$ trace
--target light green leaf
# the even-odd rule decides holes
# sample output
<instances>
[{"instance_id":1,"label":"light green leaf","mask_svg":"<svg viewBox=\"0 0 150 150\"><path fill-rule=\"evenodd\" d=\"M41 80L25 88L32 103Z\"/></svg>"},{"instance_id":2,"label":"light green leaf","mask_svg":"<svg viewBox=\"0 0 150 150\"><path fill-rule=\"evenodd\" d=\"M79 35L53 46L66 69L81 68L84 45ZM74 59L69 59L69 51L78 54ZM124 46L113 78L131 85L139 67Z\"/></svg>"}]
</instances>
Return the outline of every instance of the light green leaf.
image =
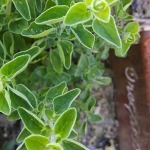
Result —
<instances>
[{"instance_id":1,"label":"light green leaf","mask_svg":"<svg viewBox=\"0 0 150 150\"><path fill-rule=\"evenodd\" d=\"M90 5L91 4L93 0L84 0L87 5Z\"/></svg>"},{"instance_id":2,"label":"light green leaf","mask_svg":"<svg viewBox=\"0 0 150 150\"><path fill-rule=\"evenodd\" d=\"M109 5L113 5L115 3L119 1L117 0L106 0L106 1Z\"/></svg>"},{"instance_id":3,"label":"light green leaf","mask_svg":"<svg viewBox=\"0 0 150 150\"><path fill-rule=\"evenodd\" d=\"M49 142L50 143L49 139L43 136L39 135L32 135L28 137L25 139L25 144L28 150L46 150L46 146Z\"/></svg>"},{"instance_id":4,"label":"light green leaf","mask_svg":"<svg viewBox=\"0 0 150 150\"><path fill-rule=\"evenodd\" d=\"M49 150L63 150L63 149L60 144L56 143L51 143L47 145L46 144L46 148Z\"/></svg>"},{"instance_id":5,"label":"light green leaf","mask_svg":"<svg viewBox=\"0 0 150 150\"><path fill-rule=\"evenodd\" d=\"M21 142L25 140L24 139L28 137L28 136L32 134L25 128L23 128L19 134L17 138L17 142Z\"/></svg>"},{"instance_id":6,"label":"light green leaf","mask_svg":"<svg viewBox=\"0 0 150 150\"><path fill-rule=\"evenodd\" d=\"M98 20L106 23L109 22L111 13L110 8L109 6L105 0L93 0L92 7L92 8L94 15Z\"/></svg>"},{"instance_id":7,"label":"light green leaf","mask_svg":"<svg viewBox=\"0 0 150 150\"><path fill-rule=\"evenodd\" d=\"M18 146L16 150L27 150L27 149L24 142L22 143Z\"/></svg>"},{"instance_id":8,"label":"light green leaf","mask_svg":"<svg viewBox=\"0 0 150 150\"><path fill-rule=\"evenodd\" d=\"M17 86L17 90L26 96L29 101L33 107L34 108L38 107L37 106L37 100L34 94L32 94L34 93L30 91L26 86L22 84L18 84Z\"/></svg>"},{"instance_id":9,"label":"light green leaf","mask_svg":"<svg viewBox=\"0 0 150 150\"><path fill-rule=\"evenodd\" d=\"M109 22L108 23L104 23L99 21L95 19L93 22L93 25L92 25L94 32L100 36L100 37L108 42L113 45L119 48L122 46L121 43L121 39L120 39L118 31L116 26L115 21L113 17L111 17Z\"/></svg>"},{"instance_id":10,"label":"light green leaf","mask_svg":"<svg viewBox=\"0 0 150 150\"><path fill-rule=\"evenodd\" d=\"M20 92L10 87L9 86L9 91L12 107L12 108L17 109L19 108L17 107L23 107L29 110L32 110L33 108L31 104L25 95L24 95Z\"/></svg>"},{"instance_id":11,"label":"light green leaf","mask_svg":"<svg viewBox=\"0 0 150 150\"><path fill-rule=\"evenodd\" d=\"M76 89L78 88L71 90L62 95L59 96L55 98L53 102L54 110L56 114L60 114L70 107L73 101L77 98L80 93L80 89Z\"/></svg>"},{"instance_id":12,"label":"light green leaf","mask_svg":"<svg viewBox=\"0 0 150 150\"><path fill-rule=\"evenodd\" d=\"M22 55L24 56L19 56L5 64L1 67L0 72L2 75L12 79L13 78L17 76L19 74L25 70L30 60L30 56L28 55Z\"/></svg>"},{"instance_id":13,"label":"light green leaf","mask_svg":"<svg viewBox=\"0 0 150 150\"><path fill-rule=\"evenodd\" d=\"M46 36L53 32L53 31L56 29L46 25L38 25L34 22L32 23L31 23L29 27L27 29L23 30L22 34L21 32L22 36L25 36L31 38L38 38Z\"/></svg>"},{"instance_id":14,"label":"light green leaf","mask_svg":"<svg viewBox=\"0 0 150 150\"><path fill-rule=\"evenodd\" d=\"M52 110L47 108L46 110L45 108L45 115L47 119L47 120L51 120L53 115L53 111Z\"/></svg>"},{"instance_id":15,"label":"light green leaf","mask_svg":"<svg viewBox=\"0 0 150 150\"><path fill-rule=\"evenodd\" d=\"M47 93L46 94L46 98L45 96L46 101L51 101L56 97L62 95L67 87L66 82L61 82L61 83L49 89Z\"/></svg>"},{"instance_id":16,"label":"light green leaf","mask_svg":"<svg viewBox=\"0 0 150 150\"><path fill-rule=\"evenodd\" d=\"M11 20L8 25L9 30L12 32L16 34L21 34L21 33L24 29L28 27L28 22L26 20L22 19L17 19L19 20Z\"/></svg>"},{"instance_id":17,"label":"light green leaf","mask_svg":"<svg viewBox=\"0 0 150 150\"><path fill-rule=\"evenodd\" d=\"M0 91L1 93L4 89L3 83L4 82L0 81Z\"/></svg>"},{"instance_id":18,"label":"light green leaf","mask_svg":"<svg viewBox=\"0 0 150 150\"><path fill-rule=\"evenodd\" d=\"M3 114L9 115L11 111L11 101L9 95L9 93L5 90L3 91L1 91L0 94L0 112L5 113Z\"/></svg>"},{"instance_id":19,"label":"light green leaf","mask_svg":"<svg viewBox=\"0 0 150 150\"><path fill-rule=\"evenodd\" d=\"M18 109L19 115L24 125L28 131L34 134L40 134L42 130L43 128L44 130L44 125L43 121L36 116L36 115L29 111L24 108L21 107Z\"/></svg>"},{"instance_id":20,"label":"light green leaf","mask_svg":"<svg viewBox=\"0 0 150 150\"><path fill-rule=\"evenodd\" d=\"M86 3L82 2L79 2L71 6L69 10L66 15L64 23L69 26L71 26L79 24L86 22L91 19L91 11L87 9L87 7Z\"/></svg>"},{"instance_id":21,"label":"light green leaf","mask_svg":"<svg viewBox=\"0 0 150 150\"><path fill-rule=\"evenodd\" d=\"M12 0L15 6L18 11L23 17L23 18L28 21L32 18L31 17L29 6L27 0Z\"/></svg>"},{"instance_id":22,"label":"light green leaf","mask_svg":"<svg viewBox=\"0 0 150 150\"><path fill-rule=\"evenodd\" d=\"M41 51L39 47L38 46L34 46L29 49L24 51L21 51L15 54L14 57L14 58L22 55L26 55L26 54L30 55L30 60L33 60Z\"/></svg>"},{"instance_id":23,"label":"light green leaf","mask_svg":"<svg viewBox=\"0 0 150 150\"><path fill-rule=\"evenodd\" d=\"M50 54L50 60L52 64L54 70L59 74L61 74L63 71L63 65L60 58L59 53L58 55L57 51L52 51L51 49Z\"/></svg>"},{"instance_id":24,"label":"light green leaf","mask_svg":"<svg viewBox=\"0 0 150 150\"><path fill-rule=\"evenodd\" d=\"M124 31L127 32L134 34L138 33L139 31L139 23L137 22L131 22L129 23L125 26Z\"/></svg>"},{"instance_id":25,"label":"light green leaf","mask_svg":"<svg viewBox=\"0 0 150 150\"><path fill-rule=\"evenodd\" d=\"M94 45L95 39L94 35L89 31L82 25L79 26L75 27L77 28L73 28L71 29L74 34L81 44L87 48L92 49Z\"/></svg>"},{"instance_id":26,"label":"light green leaf","mask_svg":"<svg viewBox=\"0 0 150 150\"><path fill-rule=\"evenodd\" d=\"M71 140L67 139L69 140L64 140L63 142L63 146L64 150L90 150L87 148L83 145L73 140Z\"/></svg>"},{"instance_id":27,"label":"light green leaf","mask_svg":"<svg viewBox=\"0 0 150 150\"><path fill-rule=\"evenodd\" d=\"M59 55L66 69L69 69L71 65L71 61L73 50L73 44L70 42L66 40L62 40L57 43L57 44L59 51Z\"/></svg>"},{"instance_id":28,"label":"light green leaf","mask_svg":"<svg viewBox=\"0 0 150 150\"><path fill-rule=\"evenodd\" d=\"M62 139L63 139L67 138L70 134L74 126L76 119L77 113L75 108L71 108L67 110L63 113L61 115L56 122L54 126L54 133L60 137Z\"/></svg>"},{"instance_id":29,"label":"light green leaf","mask_svg":"<svg viewBox=\"0 0 150 150\"><path fill-rule=\"evenodd\" d=\"M57 6L59 5L55 6L54 6L50 8L44 12L39 16L36 18L35 22L38 24L51 24L63 21L64 17L66 14L69 8L68 6L63 5Z\"/></svg>"}]
</instances>

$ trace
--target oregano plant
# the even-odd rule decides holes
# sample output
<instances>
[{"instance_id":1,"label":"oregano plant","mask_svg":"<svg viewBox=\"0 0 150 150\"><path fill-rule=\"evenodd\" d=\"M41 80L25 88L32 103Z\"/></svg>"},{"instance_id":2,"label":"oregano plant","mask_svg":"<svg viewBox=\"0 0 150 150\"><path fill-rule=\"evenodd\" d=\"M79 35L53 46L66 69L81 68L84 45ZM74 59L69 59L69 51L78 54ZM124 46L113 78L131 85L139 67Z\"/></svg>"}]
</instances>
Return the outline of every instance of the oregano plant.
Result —
<instances>
[{"instance_id":1,"label":"oregano plant","mask_svg":"<svg viewBox=\"0 0 150 150\"><path fill-rule=\"evenodd\" d=\"M137 22L132 21L132 16L127 12L132 1L120 0L1 0L0 3L0 112L8 116L8 120L17 120L21 119L23 127L16 140L20 144L17 150L89 150L84 145L79 142L86 129L87 122L94 123L102 119L100 115L94 114L94 107L96 103L96 99L92 96L91 92L93 87L97 86L110 84L111 78L104 76L105 70L105 66L102 61L108 58L110 49L119 57L125 57L129 48L139 37L139 26Z\"/></svg>"}]
</instances>

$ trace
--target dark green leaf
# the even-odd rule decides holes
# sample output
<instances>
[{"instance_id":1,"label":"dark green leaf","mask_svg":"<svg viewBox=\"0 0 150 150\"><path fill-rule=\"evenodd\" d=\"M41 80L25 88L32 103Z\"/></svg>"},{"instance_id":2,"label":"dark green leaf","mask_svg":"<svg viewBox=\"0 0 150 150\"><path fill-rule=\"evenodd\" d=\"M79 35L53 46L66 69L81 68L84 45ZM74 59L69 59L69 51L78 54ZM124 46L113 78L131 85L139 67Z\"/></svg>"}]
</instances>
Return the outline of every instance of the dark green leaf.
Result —
<instances>
[{"instance_id":1,"label":"dark green leaf","mask_svg":"<svg viewBox=\"0 0 150 150\"><path fill-rule=\"evenodd\" d=\"M28 131L34 134L40 134L43 129L44 129L44 125L43 121L36 116L36 115L29 111L21 107L18 109L18 110L20 117L21 118L24 125Z\"/></svg>"},{"instance_id":2,"label":"dark green leaf","mask_svg":"<svg viewBox=\"0 0 150 150\"><path fill-rule=\"evenodd\" d=\"M18 11L23 17L25 19L28 21L31 19L31 16L28 3L27 0L12 0L15 6Z\"/></svg>"},{"instance_id":3,"label":"dark green leaf","mask_svg":"<svg viewBox=\"0 0 150 150\"><path fill-rule=\"evenodd\" d=\"M17 138L17 142L21 142L25 140L24 139L28 137L28 136L32 134L25 128L23 128L19 134Z\"/></svg>"}]
</instances>

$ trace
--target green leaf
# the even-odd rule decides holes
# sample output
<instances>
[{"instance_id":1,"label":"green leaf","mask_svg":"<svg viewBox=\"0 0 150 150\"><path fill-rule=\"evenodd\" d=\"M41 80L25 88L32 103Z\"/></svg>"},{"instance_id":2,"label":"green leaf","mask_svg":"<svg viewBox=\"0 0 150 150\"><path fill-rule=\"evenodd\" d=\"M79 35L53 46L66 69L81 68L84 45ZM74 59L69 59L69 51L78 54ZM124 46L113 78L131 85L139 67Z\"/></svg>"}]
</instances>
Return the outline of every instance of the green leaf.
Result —
<instances>
[{"instance_id":1,"label":"green leaf","mask_svg":"<svg viewBox=\"0 0 150 150\"><path fill-rule=\"evenodd\" d=\"M70 6L70 5L72 1L73 0L57 0L59 6L60 5L65 5Z\"/></svg>"},{"instance_id":2,"label":"green leaf","mask_svg":"<svg viewBox=\"0 0 150 150\"><path fill-rule=\"evenodd\" d=\"M0 81L0 91L1 93L4 89L3 83L4 82Z\"/></svg>"},{"instance_id":3,"label":"green leaf","mask_svg":"<svg viewBox=\"0 0 150 150\"><path fill-rule=\"evenodd\" d=\"M55 6L54 6L45 11L39 16L36 18L35 22L38 24L51 24L63 21L64 17L66 14L69 8L68 6L63 5L57 6L59 5Z\"/></svg>"},{"instance_id":4,"label":"green leaf","mask_svg":"<svg viewBox=\"0 0 150 150\"><path fill-rule=\"evenodd\" d=\"M42 10L42 0L35 0L36 8L38 11L39 12L43 11Z\"/></svg>"},{"instance_id":5,"label":"green leaf","mask_svg":"<svg viewBox=\"0 0 150 150\"><path fill-rule=\"evenodd\" d=\"M66 82L61 82L61 83L49 89L47 93L46 94L46 98L45 96L46 101L51 101L56 97L62 95L67 87Z\"/></svg>"},{"instance_id":6,"label":"green leaf","mask_svg":"<svg viewBox=\"0 0 150 150\"><path fill-rule=\"evenodd\" d=\"M13 112L12 110L9 116L8 115L8 120L12 121L20 119L20 117L17 110L13 110Z\"/></svg>"},{"instance_id":7,"label":"green leaf","mask_svg":"<svg viewBox=\"0 0 150 150\"><path fill-rule=\"evenodd\" d=\"M71 66L71 61L73 50L73 44L70 42L66 40L61 40L61 41L57 43L57 44L59 51L59 55L66 69L69 69Z\"/></svg>"},{"instance_id":8,"label":"green leaf","mask_svg":"<svg viewBox=\"0 0 150 150\"><path fill-rule=\"evenodd\" d=\"M55 98L53 102L54 110L56 114L60 114L70 107L73 101L77 98L80 93L80 89L74 89L72 90L71 90L62 95Z\"/></svg>"},{"instance_id":9,"label":"green leaf","mask_svg":"<svg viewBox=\"0 0 150 150\"><path fill-rule=\"evenodd\" d=\"M116 26L115 21L113 17L111 17L109 22L108 23L104 23L99 21L95 19L93 22L93 25L92 25L94 32L100 36L100 37L108 42L113 45L119 48L122 46L121 43L121 39L120 39L118 31Z\"/></svg>"},{"instance_id":10,"label":"green leaf","mask_svg":"<svg viewBox=\"0 0 150 150\"><path fill-rule=\"evenodd\" d=\"M52 0L47 0L45 4L45 6L44 10L46 10L56 5L56 3Z\"/></svg>"},{"instance_id":11,"label":"green leaf","mask_svg":"<svg viewBox=\"0 0 150 150\"><path fill-rule=\"evenodd\" d=\"M71 140L67 139L69 140L64 140L63 142L63 146L64 150L90 150L87 148L83 145L73 140Z\"/></svg>"},{"instance_id":12,"label":"green leaf","mask_svg":"<svg viewBox=\"0 0 150 150\"><path fill-rule=\"evenodd\" d=\"M3 38L3 43L6 50L9 55L13 55L14 51L14 41L13 36L11 32L8 31L4 33Z\"/></svg>"},{"instance_id":13,"label":"green leaf","mask_svg":"<svg viewBox=\"0 0 150 150\"><path fill-rule=\"evenodd\" d=\"M77 2L79 3L76 3L70 7L70 8L66 15L64 23L69 26L71 26L83 23L89 21L91 18L91 12L92 11L88 10L86 3L82 2Z\"/></svg>"},{"instance_id":14,"label":"green leaf","mask_svg":"<svg viewBox=\"0 0 150 150\"><path fill-rule=\"evenodd\" d=\"M109 85L112 81L110 77L105 77L99 76L101 77L97 77L96 79L93 79L93 83L94 82L101 85Z\"/></svg>"},{"instance_id":15,"label":"green leaf","mask_svg":"<svg viewBox=\"0 0 150 150\"><path fill-rule=\"evenodd\" d=\"M30 55L30 60L33 60L41 51L39 47L38 46L34 46L28 49L29 50L21 51L19 52L14 55L14 58L22 55L26 55L26 54Z\"/></svg>"},{"instance_id":16,"label":"green leaf","mask_svg":"<svg viewBox=\"0 0 150 150\"><path fill-rule=\"evenodd\" d=\"M51 144L47 144L46 147L48 150L63 150L63 149L60 144L56 143L49 143Z\"/></svg>"},{"instance_id":17,"label":"green leaf","mask_svg":"<svg viewBox=\"0 0 150 150\"><path fill-rule=\"evenodd\" d=\"M28 22L26 20L22 19L17 19L19 20L11 20L8 25L9 30L12 32L16 34L21 34L21 33L24 29L28 27Z\"/></svg>"},{"instance_id":18,"label":"green leaf","mask_svg":"<svg viewBox=\"0 0 150 150\"><path fill-rule=\"evenodd\" d=\"M33 107L34 108L38 107L37 106L37 100L35 96L26 86L22 84L18 84L17 86L17 90L26 96L29 101Z\"/></svg>"},{"instance_id":19,"label":"green leaf","mask_svg":"<svg viewBox=\"0 0 150 150\"><path fill-rule=\"evenodd\" d=\"M102 117L100 115L96 114L94 114L90 112L89 114L88 112L88 117L90 122L94 123L98 122L102 120Z\"/></svg>"},{"instance_id":20,"label":"green leaf","mask_svg":"<svg viewBox=\"0 0 150 150\"><path fill-rule=\"evenodd\" d=\"M36 116L36 115L29 111L24 108L21 107L18 109L19 115L24 125L28 131L34 134L40 134L44 127L44 125L43 121Z\"/></svg>"},{"instance_id":21,"label":"green leaf","mask_svg":"<svg viewBox=\"0 0 150 150\"><path fill-rule=\"evenodd\" d=\"M45 150L46 149L46 145L51 142L49 140L49 139L43 136L39 135L32 135L28 137L25 139L25 144L28 150Z\"/></svg>"},{"instance_id":22,"label":"green leaf","mask_svg":"<svg viewBox=\"0 0 150 150\"><path fill-rule=\"evenodd\" d=\"M139 31L139 23L137 22L131 22L127 24L124 29L124 32L128 32L134 34L138 33Z\"/></svg>"},{"instance_id":23,"label":"green leaf","mask_svg":"<svg viewBox=\"0 0 150 150\"><path fill-rule=\"evenodd\" d=\"M27 150L27 149L24 142L22 143L18 146L16 150Z\"/></svg>"},{"instance_id":24,"label":"green leaf","mask_svg":"<svg viewBox=\"0 0 150 150\"><path fill-rule=\"evenodd\" d=\"M93 4L92 3L93 0L84 0L87 5Z\"/></svg>"},{"instance_id":25,"label":"green leaf","mask_svg":"<svg viewBox=\"0 0 150 150\"><path fill-rule=\"evenodd\" d=\"M32 23L31 23L29 27L27 29L23 30L22 34L21 32L22 36L25 36L31 38L38 38L46 36L53 32L53 31L56 29L46 25L38 25L34 22Z\"/></svg>"},{"instance_id":26,"label":"green leaf","mask_svg":"<svg viewBox=\"0 0 150 150\"><path fill-rule=\"evenodd\" d=\"M9 95L9 93L5 90L3 91L1 91L0 94L0 112L5 113L3 114L9 115L11 111L11 101Z\"/></svg>"},{"instance_id":27,"label":"green leaf","mask_svg":"<svg viewBox=\"0 0 150 150\"><path fill-rule=\"evenodd\" d=\"M47 108L46 110L45 108L45 115L47 118L47 120L51 120L53 115L53 111L52 110Z\"/></svg>"},{"instance_id":28,"label":"green leaf","mask_svg":"<svg viewBox=\"0 0 150 150\"><path fill-rule=\"evenodd\" d=\"M109 5L113 5L115 3L119 1L117 0L106 0L106 1Z\"/></svg>"},{"instance_id":29,"label":"green leaf","mask_svg":"<svg viewBox=\"0 0 150 150\"><path fill-rule=\"evenodd\" d=\"M28 3L27 0L12 0L15 6L18 11L23 17L24 19L28 21L31 20L31 16Z\"/></svg>"},{"instance_id":30,"label":"green leaf","mask_svg":"<svg viewBox=\"0 0 150 150\"><path fill-rule=\"evenodd\" d=\"M25 128L23 128L19 134L17 138L17 142L21 142L25 140L24 139L28 137L28 136L32 134Z\"/></svg>"},{"instance_id":31,"label":"green leaf","mask_svg":"<svg viewBox=\"0 0 150 150\"><path fill-rule=\"evenodd\" d=\"M67 110L63 113L62 113L56 122L54 126L54 133L60 137L62 139L63 139L67 138L70 134L74 126L76 119L77 113L75 108L71 108Z\"/></svg>"},{"instance_id":32,"label":"green leaf","mask_svg":"<svg viewBox=\"0 0 150 150\"><path fill-rule=\"evenodd\" d=\"M52 51L51 49L50 54L50 60L52 64L54 70L59 74L61 74L63 71L63 65L60 58L59 53L58 55L57 51Z\"/></svg>"},{"instance_id":33,"label":"green leaf","mask_svg":"<svg viewBox=\"0 0 150 150\"><path fill-rule=\"evenodd\" d=\"M27 0L27 4L28 3L31 16L31 19L35 20L37 14L36 13L36 7L35 0L30 1L32 0Z\"/></svg>"},{"instance_id":34,"label":"green leaf","mask_svg":"<svg viewBox=\"0 0 150 150\"><path fill-rule=\"evenodd\" d=\"M32 110L33 108L31 104L25 95L24 95L20 92L10 87L9 86L9 91L12 107L12 108L17 109L19 108L17 107L23 107L29 110Z\"/></svg>"},{"instance_id":35,"label":"green leaf","mask_svg":"<svg viewBox=\"0 0 150 150\"><path fill-rule=\"evenodd\" d=\"M77 137L78 135L78 133L74 130L72 130L68 138L69 139L73 139Z\"/></svg>"},{"instance_id":36,"label":"green leaf","mask_svg":"<svg viewBox=\"0 0 150 150\"><path fill-rule=\"evenodd\" d=\"M92 8L94 15L98 20L106 23L109 22L111 13L110 8L109 6L105 0L93 0L92 7Z\"/></svg>"},{"instance_id":37,"label":"green leaf","mask_svg":"<svg viewBox=\"0 0 150 150\"><path fill-rule=\"evenodd\" d=\"M6 78L11 78L11 79L15 77L19 74L25 70L30 60L30 56L28 55L22 55L24 56L19 56L5 64L1 67L0 72L2 75L8 77Z\"/></svg>"},{"instance_id":38,"label":"green leaf","mask_svg":"<svg viewBox=\"0 0 150 150\"><path fill-rule=\"evenodd\" d=\"M3 59L5 58L6 52L4 46L0 40L0 58Z\"/></svg>"},{"instance_id":39,"label":"green leaf","mask_svg":"<svg viewBox=\"0 0 150 150\"><path fill-rule=\"evenodd\" d=\"M93 107L94 107L96 103L96 99L93 97L89 97L87 101L86 106L88 111L91 111Z\"/></svg>"},{"instance_id":40,"label":"green leaf","mask_svg":"<svg viewBox=\"0 0 150 150\"><path fill-rule=\"evenodd\" d=\"M94 45L95 39L94 35L89 31L82 25L79 26L75 27L77 28L73 28L71 29L74 34L81 44L87 48L92 49Z\"/></svg>"},{"instance_id":41,"label":"green leaf","mask_svg":"<svg viewBox=\"0 0 150 150\"><path fill-rule=\"evenodd\" d=\"M79 60L77 69L75 73L75 76L78 77L79 76L83 76L83 74L84 70L88 68L89 64L87 56L84 54L82 54Z\"/></svg>"}]
</instances>

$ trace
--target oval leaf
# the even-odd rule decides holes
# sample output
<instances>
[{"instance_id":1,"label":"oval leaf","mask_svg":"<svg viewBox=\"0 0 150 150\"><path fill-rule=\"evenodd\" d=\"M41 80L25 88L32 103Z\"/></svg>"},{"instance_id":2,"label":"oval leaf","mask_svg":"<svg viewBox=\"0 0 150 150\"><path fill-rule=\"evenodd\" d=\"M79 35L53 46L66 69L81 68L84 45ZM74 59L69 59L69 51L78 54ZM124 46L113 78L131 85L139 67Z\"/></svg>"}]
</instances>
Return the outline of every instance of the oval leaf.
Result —
<instances>
[{"instance_id":1,"label":"oval leaf","mask_svg":"<svg viewBox=\"0 0 150 150\"><path fill-rule=\"evenodd\" d=\"M32 135L28 137L25 139L25 144L28 150L45 150L46 149L46 145L51 142L49 140L49 139L43 136L39 135Z\"/></svg>"},{"instance_id":2,"label":"oval leaf","mask_svg":"<svg viewBox=\"0 0 150 150\"><path fill-rule=\"evenodd\" d=\"M35 22L38 24L51 24L56 23L62 21L63 21L64 17L66 14L69 8L69 7L64 5L58 6L59 5L55 6L54 6L50 8L44 12L39 16L36 18Z\"/></svg>"},{"instance_id":3,"label":"oval leaf","mask_svg":"<svg viewBox=\"0 0 150 150\"><path fill-rule=\"evenodd\" d=\"M59 114L63 112L67 109L69 108L72 103L77 97L80 93L80 89L75 89L71 90L68 92L62 95L55 98L53 102L54 108L55 113Z\"/></svg>"},{"instance_id":4,"label":"oval leaf","mask_svg":"<svg viewBox=\"0 0 150 150\"><path fill-rule=\"evenodd\" d=\"M43 128L44 128L44 124L36 115L29 111L21 107L18 109L18 110L20 118L21 118L24 125L28 131L34 134L40 134Z\"/></svg>"},{"instance_id":5,"label":"oval leaf","mask_svg":"<svg viewBox=\"0 0 150 150\"><path fill-rule=\"evenodd\" d=\"M32 110L33 108L31 104L25 95L24 95L20 92L10 87L9 86L9 91L12 107L12 108L17 109L19 108L17 107L23 107L29 110Z\"/></svg>"},{"instance_id":6,"label":"oval leaf","mask_svg":"<svg viewBox=\"0 0 150 150\"><path fill-rule=\"evenodd\" d=\"M5 76L9 78L13 78L19 74L26 69L27 66L30 60L30 56L28 55L22 55L24 56L19 56L5 64L1 67L0 72L3 76Z\"/></svg>"},{"instance_id":7,"label":"oval leaf","mask_svg":"<svg viewBox=\"0 0 150 150\"><path fill-rule=\"evenodd\" d=\"M63 146L64 150L90 150L87 148L83 145L75 141L71 140L64 140L63 142Z\"/></svg>"},{"instance_id":8,"label":"oval leaf","mask_svg":"<svg viewBox=\"0 0 150 150\"><path fill-rule=\"evenodd\" d=\"M28 22L27 21L23 19L21 19L14 21L15 20L10 21L9 24L9 30L14 33L17 34L21 34L21 33L24 29L28 27Z\"/></svg>"},{"instance_id":9,"label":"oval leaf","mask_svg":"<svg viewBox=\"0 0 150 150\"><path fill-rule=\"evenodd\" d=\"M82 26L77 26L76 28L72 28L72 31L81 44L87 48L92 49L94 45L95 39L94 35L89 31L85 28L84 28L83 24Z\"/></svg>"},{"instance_id":10,"label":"oval leaf","mask_svg":"<svg viewBox=\"0 0 150 150\"><path fill-rule=\"evenodd\" d=\"M17 85L17 90L25 95L30 102L34 109L35 108L37 107L37 100L35 96L27 87L22 84L18 84L20 85Z\"/></svg>"},{"instance_id":11,"label":"oval leaf","mask_svg":"<svg viewBox=\"0 0 150 150\"><path fill-rule=\"evenodd\" d=\"M100 37L108 42L113 45L119 48L122 46L120 36L119 38L119 34L116 26L115 21L113 17L111 17L109 22L108 23L104 23L97 20L96 19L93 21L93 25L92 25L94 32L100 36Z\"/></svg>"},{"instance_id":12,"label":"oval leaf","mask_svg":"<svg viewBox=\"0 0 150 150\"><path fill-rule=\"evenodd\" d=\"M31 23L29 27L27 29L23 30L22 35L30 38L38 38L43 37L48 35L55 30L55 29L49 26L45 25L38 25L34 22L32 23Z\"/></svg>"},{"instance_id":13,"label":"oval leaf","mask_svg":"<svg viewBox=\"0 0 150 150\"><path fill-rule=\"evenodd\" d=\"M0 112L5 113L3 114L9 115L11 111L11 101L9 95L9 94L5 89L4 91L0 92Z\"/></svg>"},{"instance_id":14,"label":"oval leaf","mask_svg":"<svg viewBox=\"0 0 150 150\"><path fill-rule=\"evenodd\" d=\"M71 26L86 22L91 19L91 11L87 9L87 7L86 3L82 2L79 2L77 3L70 7L70 8L66 15L64 23L69 26Z\"/></svg>"},{"instance_id":15,"label":"oval leaf","mask_svg":"<svg viewBox=\"0 0 150 150\"><path fill-rule=\"evenodd\" d=\"M32 18L31 17L29 6L27 0L12 0L15 6L18 11L23 17L25 19L28 21Z\"/></svg>"},{"instance_id":16,"label":"oval leaf","mask_svg":"<svg viewBox=\"0 0 150 150\"><path fill-rule=\"evenodd\" d=\"M56 143L51 143L47 145L46 144L46 148L52 150L63 150L63 149L60 144Z\"/></svg>"},{"instance_id":17,"label":"oval leaf","mask_svg":"<svg viewBox=\"0 0 150 150\"><path fill-rule=\"evenodd\" d=\"M51 49L50 54L50 60L52 64L54 70L59 74L61 74L63 71L63 65L61 61L60 57L56 51L52 51Z\"/></svg>"},{"instance_id":18,"label":"oval leaf","mask_svg":"<svg viewBox=\"0 0 150 150\"><path fill-rule=\"evenodd\" d=\"M39 47L38 46L34 46L29 49L24 51L21 51L15 54L14 57L14 58L22 55L26 55L26 54L30 55L30 60L33 60L41 51Z\"/></svg>"},{"instance_id":19,"label":"oval leaf","mask_svg":"<svg viewBox=\"0 0 150 150\"><path fill-rule=\"evenodd\" d=\"M56 134L63 139L67 138L70 134L74 126L76 119L77 113L75 108L71 108L69 109L62 114L61 115L56 122L54 126L54 133Z\"/></svg>"},{"instance_id":20,"label":"oval leaf","mask_svg":"<svg viewBox=\"0 0 150 150\"><path fill-rule=\"evenodd\" d=\"M46 97L44 98L48 101L52 101L55 97L62 95L67 87L66 82L61 82L61 83L49 89L47 93L46 92Z\"/></svg>"},{"instance_id":21,"label":"oval leaf","mask_svg":"<svg viewBox=\"0 0 150 150\"><path fill-rule=\"evenodd\" d=\"M70 42L66 40L62 40L58 43L57 44L59 51L59 55L63 63L65 68L68 69L69 69L71 65L71 61L73 50L73 44Z\"/></svg>"}]
</instances>

